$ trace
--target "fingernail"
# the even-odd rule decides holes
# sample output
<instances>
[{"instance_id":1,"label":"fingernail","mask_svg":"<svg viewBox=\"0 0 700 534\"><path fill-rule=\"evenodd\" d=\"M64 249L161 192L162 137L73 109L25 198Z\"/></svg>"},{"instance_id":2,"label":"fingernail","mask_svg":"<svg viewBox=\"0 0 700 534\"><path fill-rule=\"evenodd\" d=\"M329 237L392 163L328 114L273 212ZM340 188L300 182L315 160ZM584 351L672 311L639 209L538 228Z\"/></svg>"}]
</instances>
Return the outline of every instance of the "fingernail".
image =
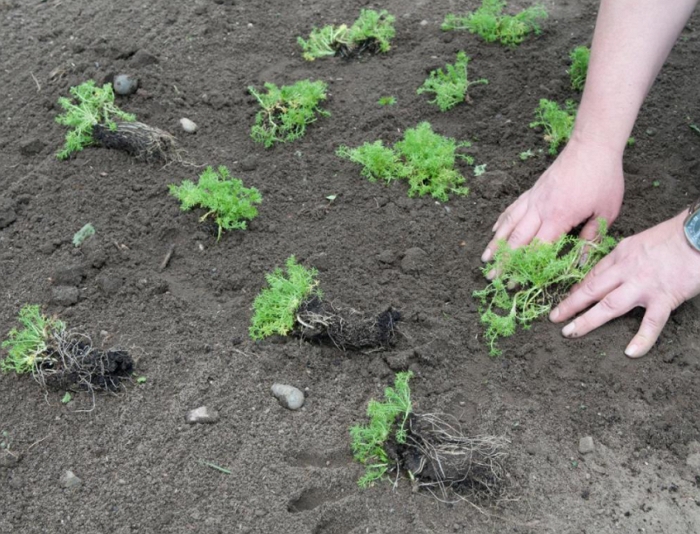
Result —
<instances>
[{"instance_id":1,"label":"fingernail","mask_svg":"<svg viewBox=\"0 0 700 534\"><path fill-rule=\"evenodd\" d=\"M625 354L629 357L633 358L637 356L639 352L639 348L638 346L634 344L630 344L625 350Z\"/></svg>"},{"instance_id":2,"label":"fingernail","mask_svg":"<svg viewBox=\"0 0 700 534\"><path fill-rule=\"evenodd\" d=\"M573 333L575 329L575 322L571 322L562 329L562 335L566 337L567 337Z\"/></svg>"},{"instance_id":3,"label":"fingernail","mask_svg":"<svg viewBox=\"0 0 700 534\"><path fill-rule=\"evenodd\" d=\"M495 233L498 228L498 222L496 222L493 226L491 231Z\"/></svg>"},{"instance_id":4,"label":"fingernail","mask_svg":"<svg viewBox=\"0 0 700 534\"><path fill-rule=\"evenodd\" d=\"M481 260L483 263L490 261L493 255L490 249L487 248L482 255Z\"/></svg>"},{"instance_id":5,"label":"fingernail","mask_svg":"<svg viewBox=\"0 0 700 534\"><path fill-rule=\"evenodd\" d=\"M560 314L559 308L554 308L556 309L552 310L549 316L550 321L556 321Z\"/></svg>"},{"instance_id":6,"label":"fingernail","mask_svg":"<svg viewBox=\"0 0 700 534\"><path fill-rule=\"evenodd\" d=\"M486 277L488 280L492 280L494 279L496 275L496 271L495 270L491 270L487 275Z\"/></svg>"}]
</instances>

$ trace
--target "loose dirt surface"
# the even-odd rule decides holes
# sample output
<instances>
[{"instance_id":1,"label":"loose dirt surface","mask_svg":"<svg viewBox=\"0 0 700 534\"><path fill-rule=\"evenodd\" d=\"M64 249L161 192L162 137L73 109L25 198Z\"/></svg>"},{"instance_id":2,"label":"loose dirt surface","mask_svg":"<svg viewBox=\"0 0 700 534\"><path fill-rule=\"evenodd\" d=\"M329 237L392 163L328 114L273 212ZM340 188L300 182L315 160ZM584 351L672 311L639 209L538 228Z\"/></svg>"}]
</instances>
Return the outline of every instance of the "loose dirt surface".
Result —
<instances>
[{"instance_id":1,"label":"loose dirt surface","mask_svg":"<svg viewBox=\"0 0 700 534\"><path fill-rule=\"evenodd\" d=\"M553 160L543 154L522 163L519 152L545 148L541 133L528 128L539 99L577 100L566 75L570 49L590 42L597 2L545 1L550 13L542 35L514 49L486 44L470 34L439 31L445 13L473 9L476 1L342 2L336 0L145 2L2 0L0 4L1 129L0 134L0 331L4 337L24 303L39 303L104 348L128 348L145 383L130 383L120 395L100 394L80 394L63 406L61 391L45 395L31 377L0 376L0 425L11 452L0 451L0 531L9 533L284 532L327 534L433 532L603 533L610 532L694 533L700 531L700 326L697 300L678 308L651 354L635 362L622 355L643 314L638 310L579 340L563 340L557 327L544 320L502 343L503 357L489 358L472 292L484 286L479 259L497 215L538 177ZM509 500L479 510L465 502L446 504L412 490L406 478L361 490L355 484L363 469L350 458L348 427L364 420L365 404L392 382L394 371L409 368L417 374L411 385L418 411L454 414L474 434L504 435L510 439ZM117 103L142 121L175 134L195 165L222 165L265 196L259 214L246 232L228 232L220 240L197 220L201 212L181 212L167 185L198 176L201 168L142 163L119 151L91 147L67 162L55 159L66 130L55 122L58 98L86 79L102 80L118 72L139 77L140 92ZM617 236L634 234L677 213L699 195L700 137L688 127L700 118L697 90L700 18L696 15L683 33L646 102L633 133L637 143L626 154L627 191L622 215L612 229ZM399 342L392 350L366 354L284 340L253 343L247 335L252 303L268 272L293 253L306 265L318 267L324 294L338 304L377 314L392 305L404 315ZM489 171L478 179L463 165L472 193L444 204L407 197L404 183L388 187L362 179L358 167L333 155L336 147L381 139L390 144L423 119L444 135L475 142L471 152ZM332 117L319 120L302 140L266 150L248 137L256 106L246 87L290 83L305 78L327 81ZM362 7L386 8L396 16L397 36L388 55L348 62L337 58L305 62L295 41L319 24L353 22ZM471 78L487 77L490 85L473 87L473 102L443 114L415 92L430 70L451 61L462 48L472 57ZM281 407L269 391L274 381L298 386L307 396L304 408L295 413ZM187 425L186 412L204 404L220 413L215 425ZM98 233L80 248L72 246L72 235L90 221ZM83 479L80 488L63 489L59 481L66 469ZM579 438L592 435L596 451L583 457L578 451ZM200 125L196 135L184 134L177 121L184 116ZM379 107L379 97L396 96L396 106ZM159 266L172 245L175 249L165 270ZM202 461L227 468L231 475L206 466Z\"/></svg>"}]
</instances>

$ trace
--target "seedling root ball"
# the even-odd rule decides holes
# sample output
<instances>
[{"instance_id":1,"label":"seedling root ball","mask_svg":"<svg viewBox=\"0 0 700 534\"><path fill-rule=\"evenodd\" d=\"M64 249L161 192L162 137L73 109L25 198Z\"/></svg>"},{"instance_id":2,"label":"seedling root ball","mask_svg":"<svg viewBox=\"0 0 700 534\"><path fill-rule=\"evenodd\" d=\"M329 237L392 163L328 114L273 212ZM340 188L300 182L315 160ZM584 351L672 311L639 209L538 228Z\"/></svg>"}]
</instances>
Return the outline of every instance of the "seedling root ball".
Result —
<instances>
[{"instance_id":1,"label":"seedling root ball","mask_svg":"<svg viewBox=\"0 0 700 534\"><path fill-rule=\"evenodd\" d=\"M93 137L95 141L105 148L121 150L139 159L150 162L183 162L182 150L178 149L175 137L163 130L138 122L116 122L116 129L99 123L93 127Z\"/></svg>"}]
</instances>

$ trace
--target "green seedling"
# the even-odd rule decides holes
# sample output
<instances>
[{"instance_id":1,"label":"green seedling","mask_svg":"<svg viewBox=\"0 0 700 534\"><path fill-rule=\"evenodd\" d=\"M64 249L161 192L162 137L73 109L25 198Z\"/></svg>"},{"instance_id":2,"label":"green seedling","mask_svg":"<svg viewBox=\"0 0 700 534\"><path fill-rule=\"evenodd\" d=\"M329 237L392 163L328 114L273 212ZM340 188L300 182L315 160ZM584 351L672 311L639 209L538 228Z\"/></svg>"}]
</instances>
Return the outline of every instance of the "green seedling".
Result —
<instances>
[{"instance_id":1,"label":"green seedling","mask_svg":"<svg viewBox=\"0 0 700 534\"><path fill-rule=\"evenodd\" d=\"M13 328L0 346L8 352L7 357L0 361L0 371L22 374L30 373L43 387L77 388L91 393L97 390L117 391L121 382L133 372L133 360L126 351L116 349L103 351L92 346L88 337L80 334L67 331L64 323L57 319L43 315L38 305L26 305L20 310L19 317L21 328Z\"/></svg>"},{"instance_id":2,"label":"green seedling","mask_svg":"<svg viewBox=\"0 0 700 534\"><path fill-rule=\"evenodd\" d=\"M696 123L695 125L694 123L689 125L689 128L697 134L700 135L700 128Z\"/></svg>"},{"instance_id":3,"label":"green seedling","mask_svg":"<svg viewBox=\"0 0 700 534\"><path fill-rule=\"evenodd\" d=\"M400 313L390 308L376 316L366 317L354 310L344 310L322 300L322 292L318 287L317 270L304 268L291 256L286 263L286 273L279 267L265 277L269 287L263 289L252 304L254 312L249 332L252 339L261 340L272 335L294 335L310 341L329 342L341 350L382 347L393 343L395 337L394 326L400 319Z\"/></svg>"},{"instance_id":4,"label":"green seedling","mask_svg":"<svg viewBox=\"0 0 700 534\"><path fill-rule=\"evenodd\" d=\"M385 448L391 440L399 444L405 444L408 432L407 425L408 419L412 411L412 407L408 382L413 375L411 371L397 373L393 387L386 387L384 394L384 401L370 400L368 404L367 412L370 422L366 425L355 425L350 430L351 440L351 447L355 460L365 465L365 473L358 481L359 487L367 487L377 480L381 479L394 465L396 461L389 457Z\"/></svg>"},{"instance_id":5,"label":"green seedling","mask_svg":"<svg viewBox=\"0 0 700 534\"><path fill-rule=\"evenodd\" d=\"M474 160L470 156L457 154L456 149L471 147L470 142L459 142L435 133L428 122L423 122L416 127L405 131L404 138L391 148L385 147L380 140L351 149L343 145L337 149L337 155L363 166L361 175L372 181L382 180L388 183L401 179L407 180L409 184L408 196L413 197L429 194L438 200L447 201L450 194L467 195L469 191L464 185L466 179L454 168L457 157L472 165Z\"/></svg>"},{"instance_id":6,"label":"green seedling","mask_svg":"<svg viewBox=\"0 0 700 534\"><path fill-rule=\"evenodd\" d=\"M117 126L116 119L127 122L132 122L136 120L135 116L119 109L114 103L114 93L111 84L107 83L101 88L97 87L92 79L70 89L71 98L61 97L57 102L66 111L55 119L58 123L72 128L66 135L64 147L57 154L58 159L67 159L72 153L80 151L96 142L93 137L93 128L98 124L111 130L116 130Z\"/></svg>"},{"instance_id":7,"label":"green seedling","mask_svg":"<svg viewBox=\"0 0 700 534\"><path fill-rule=\"evenodd\" d=\"M199 220L203 221L212 215L218 227L217 242L221 237L223 230L246 229L246 221L251 220L257 216L258 212L255 204L262 203L262 196L256 188L244 188L242 181L235 178L229 179L231 173L226 166L219 166L217 172L210 166L200 175L197 185L186 179L179 187L173 184L169 186L170 193L181 201L181 210L186 211L198 206L208 210Z\"/></svg>"},{"instance_id":8,"label":"green seedling","mask_svg":"<svg viewBox=\"0 0 700 534\"><path fill-rule=\"evenodd\" d=\"M140 376L136 378L136 383L141 384L143 384L147 382L147 377L145 376Z\"/></svg>"},{"instance_id":9,"label":"green seedling","mask_svg":"<svg viewBox=\"0 0 700 534\"><path fill-rule=\"evenodd\" d=\"M583 91L586 79L590 56L590 49L585 46L578 46L572 50L570 54L571 64L569 71L571 81L571 85L574 90Z\"/></svg>"},{"instance_id":10,"label":"green seedling","mask_svg":"<svg viewBox=\"0 0 700 534\"><path fill-rule=\"evenodd\" d=\"M393 96L384 96L379 98L378 103L381 106L391 106L395 105L397 101L395 97Z\"/></svg>"},{"instance_id":11,"label":"green seedling","mask_svg":"<svg viewBox=\"0 0 700 534\"><path fill-rule=\"evenodd\" d=\"M483 0L481 5L476 11L460 16L452 14L447 14L441 28L446 31L453 30L467 30L471 33L475 33L481 37L487 42L499 42L504 45L513 47L523 42L526 37L532 33L538 36L541 32L539 21L547 18L547 12L543 5L534 5L514 15L508 15L502 14L507 2L500 0Z\"/></svg>"},{"instance_id":12,"label":"green seedling","mask_svg":"<svg viewBox=\"0 0 700 534\"><path fill-rule=\"evenodd\" d=\"M409 381L413 375L411 371L397 373L393 386L385 389L383 401L370 400L367 409L369 424L353 426L350 430L351 448L355 459L364 465L366 471L357 483L365 489L391 472L395 472L397 483L400 470L404 470L415 489L425 487L437 499L448 500L455 494L469 493L469 497L480 499L496 498L502 493L504 474L502 465L508 440L493 436L468 437L457 420L449 416L433 413L420 414L413 410Z\"/></svg>"},{"instance_id":13,"label":"green seedling","mask_svg":"<svg viewBox=\"0 0 700 534\"><path fill-rule=\"evenodd\" d=\"M7 338L0 346L8 351L8 356L0 362L0 370L7 372L13 371L19 374L30 373L40 368L43 362L52 358L48 347L53 344L55 339L62 337L66 328L64 323L57 319L43 315L38 305L26 305L20 310L19 317L21 328L13 328L9 333Z\"/></svg>"},{"instance_id":14,"label":"green seedling","mask_svg":"<svg viewBox=\"0 0 700 534\"><path fill-rule=\"evenodd\" d=\"M607 226L602 219L599 223L599 239L593 242L566 234L553 243L543 243L536 239L528 245L514 250L504 241L500 242L493 259L483 270L485 275L496 275L484 290L474 291L474 296L482 303L481 322L486 325L485 337L489 344L491 355L501 354L496 342L501 338L513 335L518 325L526 329L530 327L533 321L549 312L554 304L576 283L580 282L596 263L612 250L618 242L607 234Z\"/></svg>"},{"instance_id":15,"label":"green seedling","mask_svg":"<svg viewBox=\"0 0 700 534\"><path fill-rule=\"evenodd\" d=\"M569 140L573 130L577 109L574 101L567 101L563 109L555 102L545 99L541 99L538 107L535 111L536 120L530 124L531 128L543 127L545 133L544 138L549 144L549 154L556 155L560 146Z\"/></svg>"},{"instance_id":16,"label":"green seedling","mask_svg":"<svg viewBox=\"0 0 700 534\"><path fill-rule=\"evenodd\" d=\"M86 223L80 230L74 234L72 241L75 247L80 247L84 241L95 234L95 230L92 224Z\"/></svg>"},{"instance_id":17,"label":"green seedling","mask_svg":"<svg viewBox=\"0 0 700 534\"><path fill-rule=\"evenodd\" d=\"M200 458L199 463L202 465L210 468L220 472L224 474L231 475L232 471L226 468L220 466L211 462L201 459Z\"/></svg>"},{"instance_id":18,"label":"green seedling","mask_svg":"<svg viewBox=\"0 0 700 534\"><path fill-rule=\"evenodd\" d=\"M73 397L71 393L70 392L66 392L61 399L61 403L63 404L67 404L71 401Z\"/></svg>"},{"instance_id":19,"label":"green seedling","mask_svg":"<svg viewBox=\"0 0 700 534\"><path fill-rule=\"evenodd\" d=\"M303 57L307 60L312 61L318 58L339 55L343 57L359 57L363 52L376 53L386 53L390 48L390 42L395 35L394 23L396 19L385 10L379 12L369 9L362 9L359 18L349 27L344 24L336 27L329 25L319 29L314 28L309 36L308 40L298 37L297 41L303 51Z\"/></svg>"},{"instance_id":20,"label":"green seedling","mask_svg":"<svg viewBox=\"0 0 700 534\"><path fill-rule=\"evenodd\" d=\"M661 183L659 180L655 180L653 181L652 182L652 186L656 188L660 187Z\"/></svg>"},{"instance_id":21,"label":"green seedling","mask_svg":"<svg viewBox=\"0 0 700 534\"><path fill-rule=\"evenodd\" d=\"M470 59L463 50L457 53L457 58L455 64L447 64L444 69L438 69L430 72L429 77L417 91L418 94L427 93L435 93L435 98L429 102L438 106L443 113L462 102L470 102L471 98L468 93L469 88L473 85L488 84L488 80L482 78L473 82L469 82L467 67Z\"/></svg>"},{"instance_id":22,"label":"green seedling","mask_svg":"<svg viewBox=\"0 0 700 534\"><path fill-rule=\"evenodd\" d=\"M524 151L519 154L519 159L522 161L526 161L531 158L535 157L535 155L532 149L527 149L529 150Z\"/></svg>"},{"instance_id":23,"label":"green seedling","mask_svg":"<svg viewBox=\"0 0 700 534\"><path fill-rule=\"evenodd\" d=\"M249 87L249 91L258 101L262 109L257 112L254 125L251 130L251 137L257 142L263 143L267 149L277 142L287 142L295 140L305 135L307 125L316 121L318 116L330 116L329 112L319 107L321 102L327 98L326 91L328 86L322 81L301 80L290 86L283 86L279 89L274 83L265 83L266 93L258 92L253 86Z\"/></svg>"},{"instance_id":24,"label":"green seedling","mask_svg":"<svg viewBox=\"0 0 700 534\"><path fill-rule=\"evenodd\" d=\"M478 177L483 175L486 171L487 164L482 164L480 165L476 165L474 168L474 173L475 177Z\"/></svg>"},{"instance_id":25,"label":"green seedling","mask_svg":"<svg viewBox=\"0 0 700 534\"><path fill-rule=\"evenodd\" d=\"M308 269L297 263L294 256L290 256L286 262L286 273L279 267L265 277L269 287L262 290L253 303L254 314L249 332L251 337L257 341L276 334L285 336L294 329L296 321L296 312L301 307L302 303L314 297L321 298L322 294L318 286L317 277L318 273L316 269Z\"/></svg>"}]
</instances>

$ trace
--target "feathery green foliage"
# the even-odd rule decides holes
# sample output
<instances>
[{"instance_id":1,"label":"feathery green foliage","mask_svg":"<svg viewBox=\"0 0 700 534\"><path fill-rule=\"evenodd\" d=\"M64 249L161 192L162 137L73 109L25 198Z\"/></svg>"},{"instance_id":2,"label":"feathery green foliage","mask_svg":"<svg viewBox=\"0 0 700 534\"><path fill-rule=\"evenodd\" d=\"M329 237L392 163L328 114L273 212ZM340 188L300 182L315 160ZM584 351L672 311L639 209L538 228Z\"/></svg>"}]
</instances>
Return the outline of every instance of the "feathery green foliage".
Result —
<instances>
[{"instance_id":1,"label":"feathery green foliage","mask_svg":"<svg viewBox=\"0 0 700 534\"><path fill-rule=\"evenodd\" d=\"M209 210L200 218L201 222L212 214L218 227L217 240L221 239L222 230L241 229L246 229L246 220L251 220L257 216L258 212L254 204L260 204L263 198L257 189L244 187L242 181L235 178L229 180L230 172L226 166L218 166L218 173L210 165L200 176L197 184L185 179L179 187L173 184L169 186L170 193L180 201L182 211L188 211L194 207L199 206Z\"/></svg>"},{"instance_id":2,"label":"feathery green foliage","mask_svg":"<svg viewBox=\"0 0 700 534\"><path fill-rule=\"evenodd\" d=\"M65 324L58 319L43 316L39 305L26 305L19 311L19 318L22 328L14 328L10 331L6 340L2 342L1 347L8 350L8 356L0 362L0 369L6 372L13 371L19 374L32 372L40 362L42 358L42 354L47 352L49 341L57 335L65 331Z\"/></svg>"},{"instance_id":3,"label":"feathery green foliage","mask_svg":"<svg viewBox=\"0 0 700 534\"><path fill-rule=\"evenodd\" d=\"M578 46L570 52L571 66L568 72L570 76L572 88L578 91L583 91L587 75L587 73L591 52L589 48L585 46Z\"/></svg>"},{"instance_id":4,"label":"feathery green foliage","mask_svg":"<svg viewBox=\"0 0 700 534\"><path fill-rule=\"evenodd\" d=\"M534 240L528 245L512 250L504 240L500 243L492 261L483 268L484 275L493 271L498 274L485 289L473 292L485 308L480 309L481 322L488 326L485 334L492 355L497 355L501 352L496 345L499 338L513 335L518 324L527 329L534 320L549 312L553 303L576 283L581 281L594 265L614 248L617 242L613 237L607 235L607 224L602 218L599 222L599 238L594 243L569 235L564 235L552 244Z\"/></svg>"},{"instance_id":5,"label":"feathery green foliage","mask_svg":"<svg viewBox=\"0 0 700 534\"><path fill-rule=\"evenodd\" d=\"M397 100L394 96L382 96L384 97L380 97L377 103L381 106L391 106L396 104Z\"/></svg>"},{"instance_id":6,"label":"feathery green foliage","mask_svg":"<svg viewBox=\"0 0 700 534\"><path fill-rule=\"evenodd\" d=\"M469 156L456 154L456 149L471 146L469 142L457 142L453 139L434 133L428 122L423 122L414 128L406 130L402 140L394 144L393 148L385 147L380 140L352 149L345 146L339 147L336 153L341 157L362 165L361 175L372 181L380 179L388 183L397 179L406 179L409 184L408 196L412 197L428 195L445 202L449 199L449 194L466 195L470 191L464 185L465 179L454 167L456 159L460 158L472 164L474 159Z\"/></svg>"},{"instance_id":7,"label":"feathery green foliage","mask_svg":"<svg viewBox=\"0 0 700 534\"><path fill-rule=\"evenodd\" d=\"M316 278L318 274L316 269L308 269L297 263L295 257L291 255L286 262L286 275L280 267L265 276L269 287L262 290L253 303L254 314L250 326L249 333L252 339L260 340L275 334L286 335L293 329L296 321L296 312L303 302L313 297L322 297Z\"/></svg>"},{"instance_id":8,"label":"feathery green foliage","mask_svg":"<svg viewBox=\"0 0 700 534\"><path fill-rule=\"evenodd\" d=\"M464 51L459 51L454 65L446 63L445 70L439 69L430 72L429 77L417 91L418 94L426 93L435 93L435 99L430 101L430 103L437 105L443 113L462 102L470 100L468 93L469 87L473 85L488 84L488 80L482 78L473 82L469 82L467 68L470 59Z\"/></svg>"},{"instance_id":9,"label":"feathery green foliage","mask_svg":"<svg viewBox=\"0 0 700 534\"><path fill-rule=\"evenodd\" d=\"M380 478L391 468L391 461L384 447L393 436L397 443L405 443L407 436L406 422L412 411L410 396L410 390L408 382L413 375L411 371L397 373L395 378L394 387L385 388L383 403L373 399L368 402L367 414L370 418L370 422L366 425L355 425L349 430L352 439L351 447L355 459L365 466L365 474L359 479L358 484L362 487L367 487Z\"/></svg>"},{"instance_id":10,"label":"feathery green foliage","mask_svg":"<svg viewBox=\"0 0 700 534\"><path fill-rule=\"evenodd\" d=\"M576 104L572 101L567 101L562 109L556 102L545 99L541 99L538 107L535 111L536 120L530 124L530 128L543 127L545 134L544 138L549 144L549 154L556 155L561 144L565 144L570 138L573 129L577 111Z\"/></svg>"},{"instance_id":11,"label":"feathery green foliage","mask_svg":"<svg viewBox=\"0 0 700 534\"><path fill-rule=\"evenodd\" d=\"M447 14L442 25L442 30L467 30L480 36L487 42L499 41L502 45L513 46L519 45L531 32L538 35L542 32L537 21L547 18L547 12L543 5L534 5L514 15L506 15L502 13L507 2L500 0L483 0L481 5L476 11L460 16L452 14Z\"/></svg>"},{"instance_id":12,"label":"feathery green foliage","mask_svg":"<svg viewBox=\"0 0 700 534\"><path fill-rule=\"evenodd\" d=\"M390 48L390 42L395 34L394 23L396 19L385 10L379 11L362 9L359 18L349 27L345 24L338 26L327 25L319 29L314 28L310 34L308 40L298 37L297 41L303 50L303 57L309 61L319 58L350 52L354 49L359 49L365 46L370 46L383 53L387 52Z\"/></svg>"},{"instance_id":13,"label":"feathery green foliage","mask_svg":"<svg viewBox=\"0 0 700 534\"><path fill-rule=\"evenodd\" d=\"M64 148L56 154L59 159L66 159L74 152L80 151L94 142L92 135L93 128L97 123L105 125L111 129L116 129L115 118L128 122L132 122L136 120L135 116L119 109L114 103L114 93L111 84L107 83L102 88L96 87L94 80L89 80L77 86L69 88L72 98L60 97L58 103L66 112L55 118L58 123L72 128L66 135Z\"/></svg>"},{"instance_id":14,"label":"feathery green foliage","mask_svg":"<svg viewBox=\"0 0 700 534\"><path fill-rule=\"evenodd\" d=\"M274 83L265 83L266 93L259 93L253 86L249 87L249 91L258 101L261 107L255 118L255 123L251 130L251 137L257 142L263 143L267 149L276 142L285 142L292 141L301 137L305 134L307 125L317 120L317 115L324 116L330 116L329 112L319 107L321 101L326 99L326 93L327 85L322 81L301 80L290 86L283 86L279 89Z\"/></svg>"}]
</instances>

